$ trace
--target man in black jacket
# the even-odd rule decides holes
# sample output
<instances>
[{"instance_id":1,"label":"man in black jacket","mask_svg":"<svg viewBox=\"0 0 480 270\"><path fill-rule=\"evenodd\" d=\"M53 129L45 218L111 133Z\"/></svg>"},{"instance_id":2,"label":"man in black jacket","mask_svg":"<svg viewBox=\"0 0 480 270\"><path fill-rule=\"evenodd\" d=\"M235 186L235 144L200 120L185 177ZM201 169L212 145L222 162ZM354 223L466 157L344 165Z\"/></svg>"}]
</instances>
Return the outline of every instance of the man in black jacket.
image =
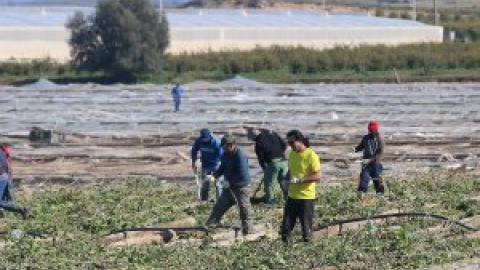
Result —
<instances>
[{"instance_id":1,"label":"man in black jacket","mask_svg":"<svg viewBox=\"0 0 480 270\"><path fill-rule=\"evenodd\" d=\"M284 183L288 170L285 157L286 145L285 141L275 132L267 129L260 129L259 133L255 129L251 127L247 129L247 135L249 139L255 141L255 151L259 163L264 173L263 179L264 185L264 196L259 198L252 197L252 203L257 203L262 202L267 204L271 204L275 201L274 182L278 182L285 197L287 190Z\"/></svg>"},{"instance_id":2,"label":"man in black jacket","mask_svg":"<svg viewBox=\"0 0 480 270\"><path fill-rule=\"evenodd\" d=\"M377 195L382 195L385 189L381 175L383 168L381 161L382 156L384 152L384 143L379 133L379 124L375 121L371 121L368 126L369 133L362 138L362 140L358 146L354 148L354 152L363 151L362 168L359 181L358 192L358 200L363 201L368 189L370 179L372 178Z\"/></svg>"}]
</instances>

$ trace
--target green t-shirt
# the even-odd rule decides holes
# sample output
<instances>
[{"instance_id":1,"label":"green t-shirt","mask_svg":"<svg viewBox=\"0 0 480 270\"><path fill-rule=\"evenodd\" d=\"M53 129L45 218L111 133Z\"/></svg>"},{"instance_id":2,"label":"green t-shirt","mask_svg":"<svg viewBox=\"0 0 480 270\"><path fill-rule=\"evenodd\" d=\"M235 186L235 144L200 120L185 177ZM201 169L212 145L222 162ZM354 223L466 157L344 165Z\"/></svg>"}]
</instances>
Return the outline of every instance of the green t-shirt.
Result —
<instances>
[{"instance_id":1,"label":"green t-shirt","mask_svg":"<svg viewBox=\"0 0 480 270\"><path fill-rule=\"evenodd\" d=\"M312 149L308 148L300 153L293 151L290 153L288 161L288 166L291 178L296 177L303 178L321 170L320 158ZM290 183L289 187L288 196L294 199L315 199L316 195L315 186L315 181L310 183Z\"/></svg>"}]
</instances>

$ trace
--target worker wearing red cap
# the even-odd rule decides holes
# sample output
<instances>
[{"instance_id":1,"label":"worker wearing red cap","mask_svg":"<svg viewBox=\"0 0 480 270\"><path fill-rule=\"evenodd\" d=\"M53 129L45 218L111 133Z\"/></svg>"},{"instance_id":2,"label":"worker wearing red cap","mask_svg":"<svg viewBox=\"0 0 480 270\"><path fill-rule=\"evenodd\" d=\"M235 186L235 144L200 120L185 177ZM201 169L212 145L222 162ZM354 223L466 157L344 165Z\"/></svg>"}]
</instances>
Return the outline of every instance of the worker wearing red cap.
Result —
<instances>
[{"instance_id":1,"label":"worker wearing red cap","mask_svg":"<svg viewBox=\"0 0 480 270\"><path fill-rule=\"evenodd\" d=\"M361 171L358 189L358 199L362 202L367 192L369 183L372 179L377 194L382 195L385 189L381 175L383 168L381 160L384 150L384 144L379 132L379 125L377 121L370 121L368 125L368 134L363 137L359 145L354 148L354 152L363 151L362 169Z\"/></svg>"}]
</instances>

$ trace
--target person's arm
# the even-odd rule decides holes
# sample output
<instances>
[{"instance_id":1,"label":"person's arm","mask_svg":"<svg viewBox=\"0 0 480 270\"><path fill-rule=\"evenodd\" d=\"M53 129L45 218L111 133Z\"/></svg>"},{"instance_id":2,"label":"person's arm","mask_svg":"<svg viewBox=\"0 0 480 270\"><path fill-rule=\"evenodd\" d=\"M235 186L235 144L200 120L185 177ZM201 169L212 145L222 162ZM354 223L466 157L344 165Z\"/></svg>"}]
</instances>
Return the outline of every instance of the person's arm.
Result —
<instances>
[{"instance_id":1,"label":"person's arm","mask_svg":"<svg viewBox=\"0 0 480 270\"><path fill-rule=\"evenodd\" d=\"M321 169L320 160L317 154L313 153L310 157L309 167L310 167L311 174L300 179L301 184L302 183L310 183L317 182L321 180Z\"/></svg>"},{"instance_id":2,"label":"person's arm","mask_svg":"<svg viewBox=\"0 0 480 270\"><path fill-rule=\"evenodd\" d=\"M191 149L191 154L192 166L194 166L196 162L199 149L200 149L200 144L198 140L195 140L195 141Z\"/></svg>"},{"instance_id":3,"label":"person's arm","mask_svg":"<svg viewBox=\"0 0 480 270\"><path fill-rule=\"evenodd\" d=\"M236 161L237 163L240 176L241 179L246 179L250 177L249 174L249 170L248 159L246 155L242 153L243 154L237 154Z\"/></svg>"},{"instance_id":4,"label":"person's arm","mask_svg":"<svg viewBox=\"0 0 480 270\"><path fill-rule=\"evenodd\" d=\"M317 182L321 180L321 170L314 172L308 176L301 179L303 180L299 181L302 183L308 183Z\"/></svg>"},{"instance_id":5,"label":"person's arm","mask_svg":"<svg viewBox=\"0 0 480 270\"><path fill-rule=\"evenodd\" d=\"M222 160L220 164L219 168L212 173L215 178L218 178L224 174L225 167L225 163L222 157Z\"/></svg>"},{"instance_id":6,"label":"person's arm","mask_svg":"<svg viewBox=\"0 0 480 270\"><path fill-rule=\"evenodd\" d=\"M255 145L255 151L258 161L259 164L263 171L265 168L265 157L264 152L262 148L259 144L259 142L256 142Z\"/></svg>"},{"instance_id":7,"label":"person's arm","mask_svg":"<svg viewBox=\"0 0 480 270\"><path fill-rule=\"evenodd\" d=\"M287 145L283 139L275 132L276 133L274 133L280 145L282 150L285 151L286 151L287 147Z\"/></svg>"},{"instance_id":8,"label":"person's arm","mask_svg":"<svg viewBox=\"0 0 480 270\"><path fill-rule=\"evenodd\" d=\"M364 149L364 145L365 137L363 137L361 141L354 149L355 152L358 152L363 150Z\"/></svg>"},{"instance_id":9,"label":"person's arm","mask_svg":"<svg viewBox=\"0 0 480 270\"><path fill-rule=\"evenodd\" d=\"M384 151L384 143L383 139L379 136L377 138L378 147L374 157L372 159L373 162L378 163L382 160L382 158Z\"/></svg>"},{"instance_id":10,"label":"person's arm","mask_svg":"<svg viewBox=\"0 0 480 270\"><path fill-rule=\"evenodd\" d=\"M215 143L216 153L219 158L220 156L220 160L223 157L224 153L223 147L221 146L221 142L219 140L215 139L213 143Z\"/></svg>"}]
</instances>

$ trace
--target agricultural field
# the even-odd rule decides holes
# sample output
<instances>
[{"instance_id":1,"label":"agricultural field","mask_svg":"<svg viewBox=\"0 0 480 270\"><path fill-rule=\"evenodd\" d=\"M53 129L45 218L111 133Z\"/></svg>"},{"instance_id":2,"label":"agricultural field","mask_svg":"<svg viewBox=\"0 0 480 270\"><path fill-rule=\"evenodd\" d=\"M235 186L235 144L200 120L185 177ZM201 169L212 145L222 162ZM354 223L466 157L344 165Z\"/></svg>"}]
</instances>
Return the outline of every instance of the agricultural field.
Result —
<instances>
[{"instance_id":1,"label":"agricultural field","mask_svg":"<svg viewBox=\"0 0 480 270\"><path fill-rule=\"evenodd\" d=\"M480 255L479 225L480 199L479 162L480 142L479 121L480 83L352 84L267 84L236 77L219 83L197 82L185 85L187 91L180 113L173 113L169 85L57 85L45 80L21 87L0 86L2 142L11 145L14 161L13 169L17 201L28 207L30 217L25 221L10 213L4 213L0 220L0 269L293 269L427 269L458 262L474 266ZM234 230L223 228L173 233L169 231L149 232L109 233L123 228L144 227L169 227L182 228L202 225L214 204L196 202L196 189L189 159L190 144L202 127L209 127L217 136L231 131L249 155L254 189L259 181L261 172L254 156L252 143L245 138L245 126L272 128L282 134L293 128L300 129L312 139L312 146L322 160L323 181L318 185L315 213L315 240L309 244L302 243L298 234L287 247L277 237L283 210L281 201L272 207L254 206L254 221L259 233L248 237L236 236ZM358 156L350 152L366 131L366 123L372 119L377 119L386 142L385 171L388 193L381 198L371 194L363 205L356 201L356 185L360 168ZM53 130L51 143L28 141L31 126ZM237 224L237 211L231 210L224 218L225 224ZM426 213L426 216L391 217L375 219L376 215L400 215L404 213ZM334 222L362 217L366 219L340 226ZM440 221L435 214L449 219Z\"/></svg>"},{"instance_id":2,"label":"agricultural field","mask_svg":"<svg viewBox=\"0 0 480 270\"><path fill-rule=\"evenodd\" d=\"M291 245L285 246L277 237L282 211L281 202L273 207L254 206L254 223L266 229L256 239L233 238L222 240L222 230L216 230L207 235L198 232L178 234L166 244L161 235L140 235L128 236L128 240L105 237L112 230L127 227L144 227L161 226L168 222L182 220L191 225L202 224L206 219L213 204L202 204L195 201L195 189L188 185L174 184L139 178L132 178L125 181L84 185L57 185L36 191L21 191L18 199L30 208L32 217L25 221L18 220L9 213L2 219L2 229L7 231L18 230L41 233L46 239L11 234L2 237L3 244L0 265L5 269L229 269L343 269L412 269L478 258L480 251L479 234L462 228L452 223L425 218L392 218L386 221L368 221L344 226L342 233L338 236L338 226L332 226L327 234L325 230L317 230L313 244L303 244L298 234ZM404 178L392 178L388 180L389 193L384 197L372 197L364 205L356 201L354 178L339 185L322 185L318 192L315 226L319 227L333 221L384 213L423 212L444 215L472 227L480 225L480 183L477 178L469 175L454 175L442 173L433 173L424 175L410 175ZM230 211L225 218L225 222L236 223L237 211ZM143 242L148 237L148 243Z\"/></svg>"}]
</instances>

